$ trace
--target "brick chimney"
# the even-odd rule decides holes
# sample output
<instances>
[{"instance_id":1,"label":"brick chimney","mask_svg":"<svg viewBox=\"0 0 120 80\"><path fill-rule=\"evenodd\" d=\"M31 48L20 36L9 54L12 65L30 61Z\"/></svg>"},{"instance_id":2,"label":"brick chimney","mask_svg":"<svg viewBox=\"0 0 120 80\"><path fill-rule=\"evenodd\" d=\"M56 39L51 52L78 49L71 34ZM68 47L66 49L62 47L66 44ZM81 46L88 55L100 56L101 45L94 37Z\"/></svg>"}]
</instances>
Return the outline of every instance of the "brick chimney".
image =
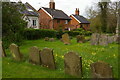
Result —
<instances>
[{"instance_id":1,"label":"brick chimney","mask_svg":"<svg viewBox=\"0 0 120 80\"><path fill-rule=\"evenodd\" d=\"M79 15L79 8L76 8L75 13L75 15Z\"/></svg>"},{"instance_id":2,"label":"brick chimney","mask_svg":"<svg viewBox=\"0 0 120 80\"><path fill-rule=\"evenodd\" d=\"M55 9L55 4L54 0L50 0L49 4L49 8L54 9Z\"/></svg>"}]
</instances>

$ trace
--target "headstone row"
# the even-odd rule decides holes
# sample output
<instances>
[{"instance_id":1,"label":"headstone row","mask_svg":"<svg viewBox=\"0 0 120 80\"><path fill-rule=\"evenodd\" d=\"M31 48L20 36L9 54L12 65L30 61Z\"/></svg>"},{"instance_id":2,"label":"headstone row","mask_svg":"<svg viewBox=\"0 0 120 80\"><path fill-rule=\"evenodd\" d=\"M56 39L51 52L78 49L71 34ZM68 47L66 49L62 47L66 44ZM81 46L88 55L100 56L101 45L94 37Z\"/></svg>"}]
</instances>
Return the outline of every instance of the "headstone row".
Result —
<instances>
[{"instance_id":1,"label":"headstone row","mask_svg":"<svg viewBox=\"0 0 120 80\"><path fill-rule=\"evenodd\" d=\"M48 48L44 48L43 50L39 50L39 48L37 47L31 47L30 49L29 60L31 63L41 65L47 67L51 69L55 69L55 61L53 53L53 50Z\"/></svg>"},{"instance_id":2,"label":"headstone row","mask_svg":"<svg viewBox=\"0 0 120 80\"><path fill-rule=\"evenodd\" d=\"M44 40L47 41L54 42L56 40L53 38L45 37Z\"/></svg>"},{"instance_id":3,"label":"headstone row","mask_svg":"<svg viewBox=\"0 0 120 80\"><path fill-rule=\"evenodd\" d=\"M53 50L48 48L44 48L43 50L39 50L39 48L34 46L35 47L31 47L29 51L30 51L29 54L30 52L29 57L29 62L33 64L41 65L47 67L51 69L56 69L54 56L53 54ZM81 78L83 76L82 71L82 57L77 54L78 53L72 52L68 52L68 53L64 55L64 65L65 73L73 76L79 77ZM101 61L97 61L99 62L93 63L90 65L91 73L93 78L113 78L112 69L112 67L107 63ZM10 50L14 59L18 61L22 60L23 57L22 54L21 54L18 46L14 44L11 44L10 46Z\"/></svg>"},{"instance_id":4,"label":"headstone row","mask_svg":"<svg viewBox=\"0 0 120 80\"><path fill-rule=\"evenodd\" d=\"M91 37L91 45L108 45L109 43L118 42L119 42L119 38L120 40L119 36L114 35L116 36L110 36L106 34L93 33Z\"/></svg>"},{"instance_id":5,"label":"headstone row","mask_svg":"<svg viewBox=\"0 0 120 80\"><path fill-rule=\"evenodd\" d=\"M64 59L65 73L73 76L80 77L81 78L83 76L82 71L82 57L80 57L77 53L73 52L68 52L68 53L64 55ZM92 63L90 66L91 74L92 78L105 78L106 79L107 78L112 79L113 77L113 73L112 75L113 71L112 73L112 68L109 64L102 61L97 61L99 62Z\"/></svg>"},{"instance_id":6,"label":"headstone row","mask_svg":"<svg viewBox=\"0 0 120 80\"><path fill-rule=\"evenodd\" d=\"M53 53L53 50L48 48L44 48L43 50L39 50L39 48L35 46L33 47L31 47L29 51L29 62L33 64L40 65L47 67L51 69L55 69L56 68L55 65L55 61ZM10 48L10 51L12 55L14 60L19 61L21 61L23 58L23 56L20 51L18 46L15 44L11 44L9 48Z\"/></svg>"}]
</instances>

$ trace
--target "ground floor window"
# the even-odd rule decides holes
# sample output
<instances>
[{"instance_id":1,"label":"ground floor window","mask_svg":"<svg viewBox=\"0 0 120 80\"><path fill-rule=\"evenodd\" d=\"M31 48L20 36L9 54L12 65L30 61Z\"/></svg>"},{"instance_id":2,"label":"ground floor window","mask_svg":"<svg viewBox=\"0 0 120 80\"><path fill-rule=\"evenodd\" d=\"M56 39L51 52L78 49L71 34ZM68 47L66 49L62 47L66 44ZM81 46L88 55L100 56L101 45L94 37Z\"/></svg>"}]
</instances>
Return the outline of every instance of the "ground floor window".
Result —
<instances>
[{"instance_id":1,"label":"ground floor window","mask_svg":"<svg viewBox=\"0 0 120 80\"><path fill-rule=\"evenodd\" d=\"M33 26L36 26L36 20L33 20Z\"/></svg>"},{"instance_id":2,"label":"ground floor window","mask_svg":"<svg viewBox=\"0 0 120 80\"><path fill-rule=\"evenodd\" d=\"M68 20L65 20L65 24L68 24Z\"/></svg>"}]
</instances>

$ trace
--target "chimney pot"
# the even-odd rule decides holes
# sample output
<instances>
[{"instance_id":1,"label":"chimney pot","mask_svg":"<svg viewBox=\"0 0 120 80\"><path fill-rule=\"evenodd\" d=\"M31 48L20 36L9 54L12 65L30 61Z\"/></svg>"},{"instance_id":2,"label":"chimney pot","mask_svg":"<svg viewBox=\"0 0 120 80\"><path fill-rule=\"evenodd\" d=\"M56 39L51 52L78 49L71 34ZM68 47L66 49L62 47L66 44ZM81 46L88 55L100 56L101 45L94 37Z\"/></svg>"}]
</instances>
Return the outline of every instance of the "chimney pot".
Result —
<instances>
[{"instance_id":1,"label":"chimney pot","mask_svg":"<svg viewBox=\"0 0 120 80\"><path fill-rule=\"evenodd\" d=\"M76 8L75 15L79 15L79 8Z\"/></svg>"},{"instance_id":2,"label":"chimney pot","mask_svg":"<svg viewBox=\"0 0 120 80\"><path fill-rule=\"evenodd\" d=\"M54 0L50 0L49 4L49 8L54 9L55 9L55 4Z\"/></svg>"}]
</instances>

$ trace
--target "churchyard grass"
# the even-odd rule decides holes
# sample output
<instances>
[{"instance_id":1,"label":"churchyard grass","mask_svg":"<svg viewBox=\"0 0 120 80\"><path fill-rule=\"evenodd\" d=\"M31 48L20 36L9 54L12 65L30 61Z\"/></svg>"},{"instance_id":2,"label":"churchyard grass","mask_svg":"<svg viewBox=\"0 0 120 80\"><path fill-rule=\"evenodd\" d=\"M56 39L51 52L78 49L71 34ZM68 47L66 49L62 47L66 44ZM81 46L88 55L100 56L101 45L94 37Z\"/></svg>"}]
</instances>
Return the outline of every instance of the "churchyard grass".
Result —
<instances>
[{"instance_id":1,"label":"churchyard grass","mask_svg":"<svg viewBox=\"0 0 120 80\"><path fill-rule=\"evenodd\" d=\"M43 40L45 39L37 40L28 40L24 41L23 45L20 46L20 50L24 56L24 61L18 62L13 60L11 55L9 49L6 50L7 56L8 57L3 58L3 67L2 69L3 73L2 77L5 78L76 78L74 77L64 73L64 54L70 51L72 51L77 52L81 57L82 55L82 64L83 78L91 78L90 69L90 64L97 61L103 61L109 63L113 68L113 70L114 78L118 78L118 44L112 43L114 44L110 44L107 46L102 46L98 45L94 46L89 43L91 42L82 43L78 43L76 42L76 38L73 38L70 45L64 45L64 43L59 40L55 40L54 42L46 41ZM55 57L56 65L57 69L55 70L51 70L47 68L39 66L40 65L34 65L29 63L29 48L33 46L37 46L40 50L46 47L51 48L52 48L54 52L53 53Z\"/></svg>"}]
</instances>

